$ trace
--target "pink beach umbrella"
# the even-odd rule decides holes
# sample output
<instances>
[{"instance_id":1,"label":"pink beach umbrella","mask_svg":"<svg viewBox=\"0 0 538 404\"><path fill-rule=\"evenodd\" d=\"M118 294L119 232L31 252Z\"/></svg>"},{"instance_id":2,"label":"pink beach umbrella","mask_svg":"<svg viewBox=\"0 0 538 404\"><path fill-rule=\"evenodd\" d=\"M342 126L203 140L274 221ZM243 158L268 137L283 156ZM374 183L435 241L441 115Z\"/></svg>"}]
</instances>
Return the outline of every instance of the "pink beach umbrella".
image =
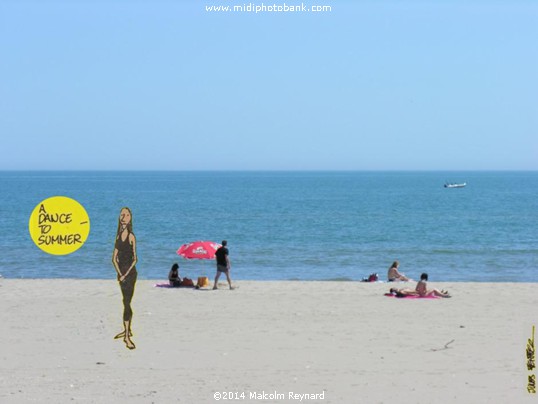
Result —
<instances>
[{"instance_id":1,"label":"pink beach umbrella","mask_svg":"<svg viewBox=\"0 0 538 404\"><path fill-rule=\"evenodd\" d=\"M187 259L214 259L216 250L221 247L221 245L212 241L195 241L190 243L184 244L177 250L177 254Z\"/></svg>"}]
</instances>

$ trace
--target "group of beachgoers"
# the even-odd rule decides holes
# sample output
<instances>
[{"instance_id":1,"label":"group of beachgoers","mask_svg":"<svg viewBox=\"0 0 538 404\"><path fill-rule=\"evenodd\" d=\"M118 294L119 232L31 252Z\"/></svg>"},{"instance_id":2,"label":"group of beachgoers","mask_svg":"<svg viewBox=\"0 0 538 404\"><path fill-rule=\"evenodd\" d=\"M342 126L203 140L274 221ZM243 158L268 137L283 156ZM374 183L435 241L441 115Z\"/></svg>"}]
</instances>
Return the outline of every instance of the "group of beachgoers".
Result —
<instances>
[{"instance_id":1,"label":"group of beachgoers","mask_svg":"<svg viewBox=\"0 0 538 404\"><path fill-rule=\"evenodd\" d=\"M112 258L112 262L116 273L122 296L123 306L123 330L113 338L123 340L127 348L131 350L136 348L132 338L133 334L131 328L133 312L131 306L131 302L134 294L137 277L136 263L137 265L136 239L133 230L132 212L128 207L124 207L120 210ZM412 295L422 297L436 296L443 297L451 297L447 291L427 288L428 274L423 273L415 289L405 289L391 288L390 293L399 297L403 297ZM222 240L222 245L216 252L216 274L213 289L217 289L221 274L225 274L230 289L234 289L230 276L231 267L227 245L227 240ZM174 263L169 273L170 287L194 286L192 280L179 277L179 264ZM396 260L388 270L388 282L412 281L398 270L399 264Z\"/></svg>"},{"instance_id":2,"label":"group of beachgoers","mask_svg":"<svg viewBox=\"0 0 538 404\"><path fill-rule=\"evenodd\" d=\"M391 288L389 293L398 297L414 296L425 297L429 297L433 296L447 298L451 297L448 291L435 289L427 289L428 273L422 273L415 289L403 288ZM389 282L395 282L399 281L406 282L413 280L398 271L399 263L398 261L394 261L388 271L387 277Z\"/></svg>"},{"instance_id":3,"label":"group of beachgoers","mask_svg":"<svg viewBox=\"0 0 538 404\"><path fill-rule=\"evenodd\" d=\"M227 240L222 240L221 245L215 253L216 265L216 277L215 275L213 290L218 289L218 281L222 273L225 274L230 290L234 289L231 279L230 274L231 263L229 257L229 251L227 247ZM193 287L200 288L199 283L195 286L192 280L186 277L182 278L179 273L179 263L174 263L171 268L168 276L169 282L171 287Z\"/></svg>"}]
</instances>

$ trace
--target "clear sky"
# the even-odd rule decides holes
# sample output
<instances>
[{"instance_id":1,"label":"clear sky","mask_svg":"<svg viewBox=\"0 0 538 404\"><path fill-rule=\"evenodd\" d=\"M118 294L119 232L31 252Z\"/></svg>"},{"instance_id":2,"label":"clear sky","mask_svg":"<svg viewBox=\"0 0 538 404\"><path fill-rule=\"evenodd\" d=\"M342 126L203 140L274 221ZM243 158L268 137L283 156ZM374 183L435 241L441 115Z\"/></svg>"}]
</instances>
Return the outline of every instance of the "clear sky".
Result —
<instances>
[{"instance_id":1,"label":"clear sky","mask_svg":"<svg viewBox=\"0 0 538 404\"><path fill-rule=\"evenodd\" d=\"M405 170L538 169L538 1L373 1L303 0L304 6L330 5L331 12L208 12L206 6L262 5L262 1L220 0L148 1L53 1L0 0L0 169L283 170ZM299 6L300 0L270 1L263 4Z\"/></svg>"}]
</instances>

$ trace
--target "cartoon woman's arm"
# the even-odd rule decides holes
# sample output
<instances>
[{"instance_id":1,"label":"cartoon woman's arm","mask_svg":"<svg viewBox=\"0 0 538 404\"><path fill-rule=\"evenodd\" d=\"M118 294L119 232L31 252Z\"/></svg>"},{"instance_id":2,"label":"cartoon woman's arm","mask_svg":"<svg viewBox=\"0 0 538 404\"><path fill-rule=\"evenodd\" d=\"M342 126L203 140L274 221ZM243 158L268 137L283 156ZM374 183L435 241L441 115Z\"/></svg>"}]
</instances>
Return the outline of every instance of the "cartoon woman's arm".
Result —
<instances>
[{"instance_id":1,"label":"cartoon woman's arm","mask_svg":"<svg viewBox=\"0 0 538 404\"><path fill-rule=\"evenodd\" d=\"M115 269L118 275L119 276L121 277L122 275L119 268L118 261L118 249L116 248L114 248L112 259L112 262Z\"/></svg>"}]
</instances>

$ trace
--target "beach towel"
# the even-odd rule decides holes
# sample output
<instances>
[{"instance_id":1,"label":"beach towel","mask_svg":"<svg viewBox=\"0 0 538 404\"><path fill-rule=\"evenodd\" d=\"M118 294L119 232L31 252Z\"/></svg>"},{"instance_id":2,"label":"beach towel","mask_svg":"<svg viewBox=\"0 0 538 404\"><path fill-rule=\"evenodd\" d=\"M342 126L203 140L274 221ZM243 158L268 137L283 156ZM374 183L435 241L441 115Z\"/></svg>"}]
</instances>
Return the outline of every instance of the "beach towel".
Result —
<instances>
[{"instance_id":1,"label":"beach towel","mask_svg":"<svg viewBox=\"0 0 538 404\"><path fill-rule=\"evenodd\" d=\"M172 286L168 283L157 283L159 284L155 284L154 287L165 288L193 288L194 286L195 285L182 286L184 285L179 286L175 286L175 287Z\"/></svg>"},{"instance_id":2,"label":"beach towel","mask_svg":"<svg viewBox=\"0 0 538 404\"><path fill-rule=\"evenodd\" d=\"M390 297L392 297L400 299L438 299L441 297L433 295L427 296L422 297L417 295L408 295L400 297L398 297L395 295L390 293L386 293L385 296Z\"/></svg>"},{"instance_id":3,"label":"beach towel","mask_svg":"<svg viewBox=\"0 0 538 404\"><path fill-rule=\"evenodd\" d=\"M172 286L168 283L161 283L159 284L155 284L154 287L165 288L172 288Z\"/></svg>"}]
</instances>

